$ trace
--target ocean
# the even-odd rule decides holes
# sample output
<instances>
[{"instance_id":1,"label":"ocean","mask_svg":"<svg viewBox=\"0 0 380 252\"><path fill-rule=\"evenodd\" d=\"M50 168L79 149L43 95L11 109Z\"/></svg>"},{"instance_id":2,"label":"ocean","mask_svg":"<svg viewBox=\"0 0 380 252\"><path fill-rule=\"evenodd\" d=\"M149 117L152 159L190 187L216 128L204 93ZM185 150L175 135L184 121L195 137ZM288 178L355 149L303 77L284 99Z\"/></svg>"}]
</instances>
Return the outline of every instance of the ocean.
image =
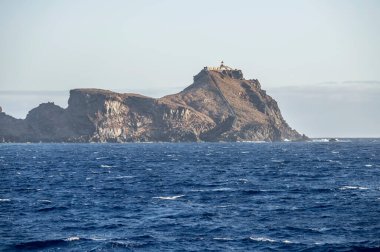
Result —
<instances>
[{"instance_id":1,"label":"ocean","mask_svg":"<svg viewBox=\"0 0 380 252\"><path fill-rule=\"evenodd\" d=\"M117 144L0 144L0 251L34 250L39 251L380 251L380 139L347 139L336 142L317 141L309 142L251 143L139 143Z\"/></svg>"}]
</instances>

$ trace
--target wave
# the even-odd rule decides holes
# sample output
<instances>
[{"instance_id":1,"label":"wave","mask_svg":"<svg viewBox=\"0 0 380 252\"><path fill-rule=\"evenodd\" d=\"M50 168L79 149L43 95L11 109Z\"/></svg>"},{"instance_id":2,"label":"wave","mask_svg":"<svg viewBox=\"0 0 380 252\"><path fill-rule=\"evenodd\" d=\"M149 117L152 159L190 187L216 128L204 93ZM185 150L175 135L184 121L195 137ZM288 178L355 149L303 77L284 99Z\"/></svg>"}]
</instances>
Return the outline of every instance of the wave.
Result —
<instances>
[{"instance_id":1,"label":"wave","mask_svg":"<svg viewBox=\"0 0 380 252\"><path fill-rule=\"evenodd\" d=\"M69 237L64 240L66 241L75 241L80 240L80 237L76 236L71 236L73 237Z\"/></svg>"},{"instance_id":2,"label":"wave","mask_svg":"<svg viewBox=\"0 0 380 252\"><path fill-rule=\"evenodd\" d=\"M73 236L67 238L61 239L41 240L19 243L13 246L15 249L30 250L40 250L53 247L62 246L67 244L71 242L82 240L91 240L89 239L81 238L77 236Z\"/></svg>"},{"instance_id":3,"label":"wave","mask_svg":"<svg viewBox=\"0 0 380 252\"><path fill-rule=\"evenodd\" d=\"M214 237L213 240L217 240L228 241L233 241L234 239L226 237Z\"/></svg>"},{"instance_id":4,"label":"wave","mask_svg":"<svg viewBox=\"0 0 380 252\"><path fill-rule=\"evenodd\" d=\"M244 189L246 190L241 190L241 193L248 195L254 195L266 192L266 191L261 190L249 189Z\"/></svg>"},{"instance_id":5,"label":"wave","mask_svg":"<svg viewBox=\"0 0 380 252\"><path fill-rule=\"evenodd\" d=\"M219 187L221 188L207 189L192 189L188 191L191 192L202 192L209 193L230 192L234 192L251 195L256 194L265 193L270 192L268 193L274 192L278 192L276 191L271 191L260 189L243 189L235 188L223 187ZM238 180L244 182L242 183L247 183L245 182L249 180L242 180Z\"/></svg>"},{"instance_id":6,"label":"wave","mask_svg":"<svg viewBox=\"0 0 380 252\"><path fill-rule=\"evenodd\" d=\"M272 159L271 162L276 163L285 163L286 161L282 159Z\"/></svg>"},{"instance_id":7,"label":"wave","mask_svg":"<svg viewBox=\"0 0 380 252\"><path fill-rule=\"evenodd\" d=\"M276 240L265 237L250 237L248 238L255 241L264 242L276 242Z\"/></svg>"},{"instance_id":8,"label":"wave","mask_svg":"<svg viewBox=\"0 0 380 252\"><path fill-rule=\"evenodd\" d=\"M290 241L286 239L282 240L277 240L266 237L255 237L251 236L250 238L249 236L249 239L254 241L261 242L278 243L291 244L296 243L291 241Z\"/></svg>"},{"instance_id":9,"label":"wave","mask_svg":"<svg viewBox=\"0 0 380 252\"><path fill-rule=\"evenodd\" d=\"M155 199L170 200L175 200L184 196L186 195L178 195L176 196L162 196L152 197Z\"/></svg>"},{"instance_id":10,"label":"wave","mask_svg":"<svg viewBox=\"0 0 380 252\"><path fill-rule=\"evenodd\" d=\"M36 210L39 212L45 212L57 210L66 210L70 208L67 207L62 206L58 207L51 207L43 208Z\"/></svg>"},{"instance_id":11,"label":"wave","mask_svg":"<svg viewBox=\"0 0 380 252\"><path fill-rule=\"evenodd\" d=\"M94 241L105 241L108 239L96 237L90 237L89 240Z\"/></svg>"},{"instance_id":12,"label":"wave","mask_svg":"<svg viewBox=\"0 0 380 252\"><path fill-rule=\"evenodd\" d=\"M103 164L99 166L102 168L112 168L114 166L107 165L103 165Z\"/></svg>"},{"instance_id":13,"label":"wave","mask_svg":"<svg viewBox=\"0 0 380 252\"><path fill-rule=\"evenodd\" d=\"M341 190L366 190L370 189L366 187L354 186L345 186L338 188Z\"/></svg>"},{"instance_id":14,"label":"wave","mask_svg":"<svg viewBox=\"0 0 380 252\"><path fill-rule=\"evenodd\" d=\"M243 143L268 143L265 141L238 141L236 142Z\"/></svg>"},{"instance_id":15,"label":"wave","mask_svg":"<svg viewBox=\"0 0 380 252\"><path fill-rule=\"evenodd\" d=\"M52 201L44 199L40 199L42 200L37 200L38 202L47 203L47 204L52 203Z\"/></svg>"},{"instance_id":16,"label":"wave","mask_svg":"<svg viewBox=\"0 0 380 252\"><path fill-rule=\"evenodd\" d=\"M234 189L227 187L223 187L219 188L212 189L210 190L214 192L229 191L234 191Z\"/></svg>"},{"instance_id":17,"label":"wave","mask_svg":"<svg viewBox=\"0 0 380 252\"><path fill-rule=\"evenodd\" d=\"M216 192L231 191L236 191L235 189L227 187L219 187L221 188L207 189L194 189L188 190L191 192Z\"/></svg>"},{"instance_id":18,"label":"wave","mask_svg":"<svg viewBox=\"0 0 380 252\"><path fill-rule=\"evenodd\" d=\"M323 138L325 139L312 139L312 142L329 142L329 139Z\"/></svg>"},{"instance_id":19,"label":"wave","mask_svg":"<svg viewBox=\"0 0 380 252\"><path fill-rule=\"evenodd\" d=\"M137 176L133 176L127 175L125 176L118 176L113 178L116 179L124 179L129 178L127 179L134 178Z\"/></svg>"},{"instance_id":20,"label":"wave","mask_svg":"<svg viewBox=\"0 0 380 252\"><path fill-rule=\"evenodd\" d=\"M34 241L16 244L14 247L14 248L19 249L42 249L56 246L64 244L66 241L63 239L57 239L55 240L50 240L38 241Z\"/></svg>"}]
</instances>

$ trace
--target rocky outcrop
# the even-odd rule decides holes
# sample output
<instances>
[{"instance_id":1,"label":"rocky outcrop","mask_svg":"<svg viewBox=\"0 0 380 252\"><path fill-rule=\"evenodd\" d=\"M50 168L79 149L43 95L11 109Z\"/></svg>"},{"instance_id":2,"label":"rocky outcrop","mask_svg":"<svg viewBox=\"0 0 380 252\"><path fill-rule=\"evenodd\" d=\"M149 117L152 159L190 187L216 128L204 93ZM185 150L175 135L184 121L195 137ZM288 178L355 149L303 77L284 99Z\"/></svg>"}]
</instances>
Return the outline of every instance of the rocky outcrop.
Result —
<instances>
[{"instance_id":1,"label":"rocky outcrop","mask_svg":"<svg viewBox=\"0 0 380 252\"><path fill-rule=\"evenodd\" d=\"M178 94L171 95L156 99L136 94L124 94L98 89L79 89L71 90L68 107L64 109L52 103L44 103L31 110L24 120L16 119L0 111L0 141L7 142L131 142L158 141L172 142L191 141L261 141L302 140L306 137L291 129L282 117L276 101L263 91L258 80L246 80L239 69L218 71L205 68L194 77L194 83Z\"/></svg>"}]
</instances>

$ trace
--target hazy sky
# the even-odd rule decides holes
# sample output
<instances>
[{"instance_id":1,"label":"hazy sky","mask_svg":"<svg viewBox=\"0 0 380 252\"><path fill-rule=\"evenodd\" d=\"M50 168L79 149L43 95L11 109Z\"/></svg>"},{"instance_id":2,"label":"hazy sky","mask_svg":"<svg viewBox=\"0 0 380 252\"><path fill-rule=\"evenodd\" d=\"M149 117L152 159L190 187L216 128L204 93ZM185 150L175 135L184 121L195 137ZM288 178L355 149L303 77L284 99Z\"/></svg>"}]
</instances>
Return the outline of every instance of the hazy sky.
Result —
<instances>
[{"instance_id":1,"label":"hazy sky","mask_svg":"<svg viewBox=\"0 0 380 252\"><path fill-rule=\"evenodd\" d=\"M246 78L258 78L264 88L278 101L285 118L292 127L311 136L380 136L380 13L380 1L353 0L253 1L196 1L143 1L46 0L37 1L0 0L0 104L6 112L17 117L24 117L28 110L42 102L54 101L66 108L69 89L81 87L93 87L126 92L133 91L156 97L180 90L192 83L192 77L206 65L217 65L222 59L228 65L242 69Z\"/></svg>"}]
</instances>

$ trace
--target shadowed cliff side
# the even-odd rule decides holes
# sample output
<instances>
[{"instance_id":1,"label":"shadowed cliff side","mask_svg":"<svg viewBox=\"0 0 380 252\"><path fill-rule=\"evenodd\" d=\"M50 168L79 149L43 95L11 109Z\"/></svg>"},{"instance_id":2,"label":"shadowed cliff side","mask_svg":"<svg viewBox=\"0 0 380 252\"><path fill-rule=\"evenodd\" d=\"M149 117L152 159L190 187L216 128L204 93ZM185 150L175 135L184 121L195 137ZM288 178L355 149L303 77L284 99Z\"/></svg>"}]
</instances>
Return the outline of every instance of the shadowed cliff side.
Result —
<instances>
[{"instance_id":1,"label":"shadowed cliff side","mask_svg":"<svg viewBox=\"0 0 380 252\"><path fill-rule=\"evenodd\" d=\"M16 119L0 111L0 141L7 142L114 142L163 141L173 142L182 141L260 141L303 140L307 138L292 130L282 117L276 101L266 94L257 80L245 80L241 71L227 67L222 64L219 68L205 68L194 77L194 83L179 93L156 99L136 94L124 94L98 89L75 89L70 91L70 95L68 108L64 109L51 103L45 103L30 111L24 120Z\"/></svg>"}]
</instances>

